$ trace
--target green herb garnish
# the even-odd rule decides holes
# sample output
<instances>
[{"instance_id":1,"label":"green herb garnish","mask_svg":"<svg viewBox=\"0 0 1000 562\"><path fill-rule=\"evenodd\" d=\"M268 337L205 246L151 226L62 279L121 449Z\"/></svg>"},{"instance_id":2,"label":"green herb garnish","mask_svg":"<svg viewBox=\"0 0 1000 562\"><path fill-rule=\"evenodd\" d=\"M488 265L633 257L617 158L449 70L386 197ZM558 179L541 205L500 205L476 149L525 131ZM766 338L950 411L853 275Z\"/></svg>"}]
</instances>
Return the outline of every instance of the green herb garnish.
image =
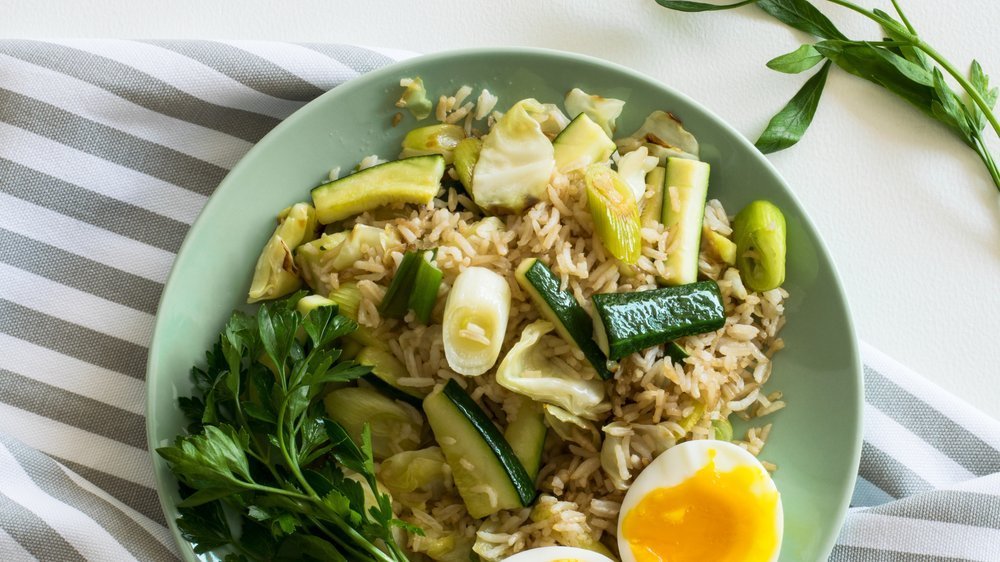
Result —
<instances>
[{"instance_id":1,"label":"green herb garnish","mask_svg":"<svg viewBox=\"0 0 1000 562\"><path fill-rule=\"evenodd\" d=\"M180 398L181 409L193 420L189 435L179 436L173 446L157 449L183 486L177 525L199 554L228 545L227 561L276 559L401 562L407 558L392 536L393 526L421 532L393 516L390 497L376 488L370 429L366 424L359 444L354 442L340 425L326 418L319 398L326 384L352 381L370 372L368 367L340 359L339 339L357 329L355 322L339 314L337 305L315 307L304 318L294 307L302 293L262 305L255 317L235 311L207 356L207 366L191 370L200 397ZM359 473L375 500L366 505L362 484L347 475ZM239 524L235 526L226 512L238 515Z\"/></svg>"},{"instance_id":2,"label":"green herb garnish","mask_svg":"<svg viewBox=\"0 0 1000 562\"><path fill-rule=\"evenodd\" d=\"M880 26L885 37L879 41L850 40L837 29L832 22L807 0L752 0L723 5L687 1L655 0L663 7L682 12L712 11L737 8L749 4L755 4L769 15L795 29L805 32L822 40L768 61L769 68L786 73L803 72L826 60L824 65L770 121L756 144L763 153L784 150L799 141L811 122L823 90L831 63L850 73L874 83L899 96L947 127L978 154L998 190L1000 190L1000 170L986 145L983 133L987 122L1000 137L1000 122L993 110L998 97L998 89L990 87L988 78L978 61L973 60L968 78L920 37L901 9L897 0L891 0L898 18L882 10L867 10L846 0L827 0L868 18ZM949 75L959 84L966 97L961 96L946 83L945 74Z\"/></svg>"}]
</instances>

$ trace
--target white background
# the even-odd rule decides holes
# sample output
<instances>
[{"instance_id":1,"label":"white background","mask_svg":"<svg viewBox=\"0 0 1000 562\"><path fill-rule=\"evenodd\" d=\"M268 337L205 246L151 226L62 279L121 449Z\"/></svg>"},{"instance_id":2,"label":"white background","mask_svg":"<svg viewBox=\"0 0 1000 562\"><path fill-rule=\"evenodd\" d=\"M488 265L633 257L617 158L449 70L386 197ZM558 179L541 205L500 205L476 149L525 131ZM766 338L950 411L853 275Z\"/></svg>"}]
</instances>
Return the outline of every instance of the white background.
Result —
<instances>
[{"instance_id":1,"label":"white background","mask_svg":"<svg viewBox=\"0 0 1000 562\"><path fill-rule=\"evenodd\" d=\"M1000 198L975 155L947 131L905 103L870 84L834 68L814 123L803 141L790 150L771 156L811 215L830 248L846 286L860 338L996 417L1000 417ZM684 14L661 9L652 0L560 1L465 1L205 0L102 0L78 1L0 0L0 37L92 37L266 39L355 43L427 52L463 47L501 45L540 46L589 54L632 67L691 95L752 139L804 81L804 76L787 76L768 70L763 63L809 39L776 23L753 7L727 12ZM900 0L918 31L962 69L976 56L1000 84L1000 3L995 0ZM874 25L830 3L814 0L851 38L880 38ZM888 0L864 0L890 11ZM1000 143L994 143L994 152L1000 159Z\"/></svg>"}]
</instances>

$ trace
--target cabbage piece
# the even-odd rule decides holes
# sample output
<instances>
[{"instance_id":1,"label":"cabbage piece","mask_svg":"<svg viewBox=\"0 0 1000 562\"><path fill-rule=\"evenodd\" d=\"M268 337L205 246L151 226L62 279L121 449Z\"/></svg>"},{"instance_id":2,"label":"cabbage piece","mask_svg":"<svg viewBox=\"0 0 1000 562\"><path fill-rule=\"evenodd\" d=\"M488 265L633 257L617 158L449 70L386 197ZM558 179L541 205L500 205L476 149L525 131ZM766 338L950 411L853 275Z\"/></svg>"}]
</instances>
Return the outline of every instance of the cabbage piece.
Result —
<instances>
[{"instance_id":1,"label":"cabbage piece","mask_svg":"<svg viewBox=\"0 0 1000 562\"><path fill-rule=\"evenodd\" d=\"M541 105L541 110L537 111L529 110L530 115L539 123L542 131L550 140L555 138L570 123L570 119L555 104L547 103Z\"/></svg>"},{"instance_id":2,"label":"cabbage piece","mask_svg":"<svg viewBox=\"0 0 1000 562\"><path fill-rule=\"evenodd\" d=\"M451 472L439 447L435 446L417 450L400 452L385 459L381 464L379 470L379 480L396 495L413 492L418 490L430 492L435 495L439 495L448 486L451 479Z\"/></svg>"},{"instance_id":3,"label":"cabbage piece","mask_svg":"<svg viewBox=\"0 0 1000 562\"><path fill-rule=\"evenodd\" d=\"M537 101L529 98L518 102L503 116L483 139L482 149L473 171L471 192L475 203L488 212L497 213L517 213L540 200L545 196L548 183L555 164L553 146L532 114L545 113L544 107Z\"/></svg>"},{"instance_id":4,"label":"cabbage piece","mask_svg":"<svg viewBox=\"0 0 1000 562\"><path fill-rule=\"evenodd\" d=\"M599 431L594 423L568 412L560 407L545 403L543 407L543 413L546 424L563 440L574 443L586 448L591 447L596 450L600 443L600 435Z\"/></svg>"},{"instance_id":5,"label":"cabbage piece","mask_svg":"<svg viewBox=\"0 0 1000 562\"><path fill-rule=\"evenodd\" d=\"M574 415L595 420L610 409L610 404L605 403L605 390L603 382L595 378L585 380L566 363L552 358L551 347L541 337L554 330L554 326L546 321L537 321L524 328L520 339L509 351L497 369L496 380L501 386L540 402L556 405Z\"/></svg>"},{"instance_id":6,"label":"cabbage piece","mask_svg":"<svg viewBox=\"0 0 1000 562\"><path fill-rule=\"evenodd\" d=\"M678 157L699 160L699 145L697 139L683 128L681 121L672 114L668 112L658 110L651 113L640 128L627 137L619 139L616 142L620 153L624 154L645 146L651 155L659 158L659 165L665 165L667 157Z\"/></svg>"},{"instance_id":7,"label":"cabbage piece","mask_svg":"<svg viewBox=\"0 0 1000 562\"><path fill-rule=\"evenodd\" d=\"M617 170L619 175L626 183L635 197L638 204L642 205L646 188L646 175L660 163L656 156L650 156L647 147L641 146L636 149L621 156L617 164Z\"/></svg>"},{"instance_id":8,"label":"cabbage piece","mask_svg":"<svg viewBox=\"0 0 1000 562\"><path fill-rule=\"evenodd\" d=\"M614 422L604 428L605 435L600 454L601 466L614 486L618 490L624 490L628 488L627 482L631 479L628 463L629 452L624 446L624 437L616 434L608 434L607 429L617 427L624 428L628 426L623 422Z\"/></svg>"},{"instance_id":9,"label":"cabbage piece","mask_svg":"<svg viewBox=\"0 0 1000 562\"><path fill-rule=\"evenodd\" d=\"M315 210L311 204L299 203L281 211L278 216L278 225L262 251L256 264L254 275L248 294L247 302L252 303L284 296L298 289L302 285L298 270L293 258L293 251L302 243L315 239L317 224Z\"/></svg>"},{"instance_id":10,"label":"cabbage piece","mask_svg":"<svg viewBox=\"0 0 1000 562\"><path fill-rule=\"evenodd\" d=\"M579 88L574 88L566 95L565 106L571 119L583 112L602 128L609 137L613 137L616 126L616 121L623 109L625 102L617 99L588 94Z\"/></svg>"},{"instance_id":11,"label":"cabbage piece","mask_svg":"<svg viewBox=\"0 0 1000 562\"><path fill-rule=\"evenodd\" d=\"M328 282L330 274L349 268L357 261L363 258L367 250L374 249L377 254L382 254L395 239L385 229L359 224L349 231L327 234L316 240L299 247L295 253L295 262L301 272L302 277L315 293L326 296L330 294L332 288Z\"/></svg>"}]
</instances>

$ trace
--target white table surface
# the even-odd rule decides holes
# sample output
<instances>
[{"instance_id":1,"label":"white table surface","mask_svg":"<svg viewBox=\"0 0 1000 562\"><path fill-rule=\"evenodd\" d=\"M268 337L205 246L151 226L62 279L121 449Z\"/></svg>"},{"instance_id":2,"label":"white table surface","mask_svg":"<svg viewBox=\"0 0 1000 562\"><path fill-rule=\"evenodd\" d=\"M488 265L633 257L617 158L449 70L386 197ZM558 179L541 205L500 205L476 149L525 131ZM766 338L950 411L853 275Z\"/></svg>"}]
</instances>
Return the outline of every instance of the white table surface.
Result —
<instances>
[{"instance_id":1,"label":"white table surface","mask_svg":"<svg viewBox=\"0 0 1000 562\"><path fill-rule=\"evenodd\" d=\"M846 286L860 337L995 417L1000 417L1000 198L974 153L947 131L900 100L866 82L834 69L813 124L802 143L770 158L794 188L828 244ZM771 21L754 7L727 12L685 14L663 10L651 0L587 1L484 1L188 0L90 0L85 3L53 0L0 0L0 37L200 38L346 42L428 52L462 47L508 45L548 47L597 56L637 69L692 96L752 139L805 79L767 70L764 61L795 48L808 38ZM1000 1L962 0L945 9L941 0L901 0L912 22L927 40L964 69L974 55L1000 84ZM837 6L814 0L851 38L880 38L875 26ZM888 0L860 1L891 10ZM994 142L994 153L1000 155L1000 143Z\"/></svg>"}]
</instances>

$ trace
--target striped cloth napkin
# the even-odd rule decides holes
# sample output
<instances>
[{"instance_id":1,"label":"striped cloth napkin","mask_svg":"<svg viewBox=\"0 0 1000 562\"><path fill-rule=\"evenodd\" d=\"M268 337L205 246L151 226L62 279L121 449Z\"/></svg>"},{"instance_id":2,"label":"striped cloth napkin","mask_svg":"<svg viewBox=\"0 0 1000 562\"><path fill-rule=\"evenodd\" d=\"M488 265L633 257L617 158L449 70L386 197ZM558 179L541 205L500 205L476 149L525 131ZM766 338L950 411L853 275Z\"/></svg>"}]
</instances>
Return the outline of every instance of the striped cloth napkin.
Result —
<instances>
[{"instance_id":1,"label":"striped cloth napkin","mask_svg":"<svg viewBox=\"0 0 1000 562\"><path fill-rule=\"evenodd\" d=\"M178 556L156 498L143 417L145 359L158 298L173 258L190 224L224 175L257 140L305 102L359 74L407 56L402 52L337 45L255 42L80 40L42 41L0 41L0 560L172 560ZM982 414L864 344L866 393L865 440L857 490L832 561L1000 561L1000 422Z\"/></svg>"}]
</instances>

